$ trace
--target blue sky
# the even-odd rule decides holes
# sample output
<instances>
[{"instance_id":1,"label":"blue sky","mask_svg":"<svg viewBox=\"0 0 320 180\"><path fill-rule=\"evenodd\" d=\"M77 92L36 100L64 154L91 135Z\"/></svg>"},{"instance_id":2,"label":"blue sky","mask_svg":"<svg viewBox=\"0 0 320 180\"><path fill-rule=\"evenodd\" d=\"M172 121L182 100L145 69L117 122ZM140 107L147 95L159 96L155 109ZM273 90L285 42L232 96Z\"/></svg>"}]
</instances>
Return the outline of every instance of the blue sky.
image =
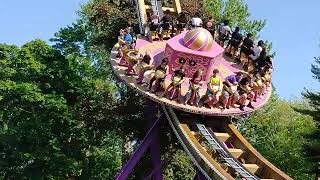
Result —
<instances>
[{"instance_id":1,"label":"blue sky","mask_svg":"<svg viewBox=\"0 0 320 180\"><path fill-rule=\"evenodd\" d=\"M0 42L10 44L22 45L27 42L36 38L47 40L51 38L60 28L68 25L75 21L77 17L76 11L80 8L80 4L84 3L88 0L0 0Z\"/></svg>"},{"instance_id":2,"label":"blue sky","mask_svg":"<svg viewBox=\"0 0 320 180\"><path fill-rule=\"evenodd\" d=\"M267 19L267 25L261 33L261 38L267 40L272 41L274 45L274 49L277 53L275 61L274 83L278 93L282 98L289 99L293 99L299 96L304 87L310 88L319 91L320 89L320 84L313 79L310 70L310 66L313 61L313 56L320 56L320 27L319 14L320 0L296 1L291 1L287 0L283 1L275 0L262 1L258 0L246 0L252 13L252 18L259 19ZM84 3L88 0L27 0L0 0L0 43L22 45L27 42L36 38L48 40L62 27L69 25L77 19L76 11L80 8L80 4Z\"/></svg>"},{"instance_id":3,"label":"blue sky","mask_svg":"<svg viewBox=\"0 0 320 180\"><path fill-rule=\"evenodd\" d=\"M261 38L269 40L273 42L273 50L276 51L277 55L275 59L275 69L273 81L278 94L283 98L288 99L293 99L300 96L300 92L306 87L320 92L320 83L313 79L310 71L311 65L314 61L313 56L320 56L320 24L319 15L320 1L318 0L299 1L279 0L269 0L265 1L257 0L246 0L251 11L252 18L259 19L267 19L267 24L261 33Z\"/></svg>"}]
</instances>

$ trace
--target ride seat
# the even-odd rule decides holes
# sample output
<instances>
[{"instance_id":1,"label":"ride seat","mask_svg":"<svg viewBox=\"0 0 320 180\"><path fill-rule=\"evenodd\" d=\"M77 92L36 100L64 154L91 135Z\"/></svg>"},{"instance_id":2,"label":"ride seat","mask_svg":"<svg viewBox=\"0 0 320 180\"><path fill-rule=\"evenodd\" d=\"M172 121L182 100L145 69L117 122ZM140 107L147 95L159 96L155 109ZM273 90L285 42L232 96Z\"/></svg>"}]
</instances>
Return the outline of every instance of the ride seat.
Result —
<instances>
[{"instance_id":1,"label":"ride seat","mask_svg":"<svg viewBox=\"0 0 320 180\"><path fill-rule=\"evenodd\" d=\"M223 142L227 141L230 137L231 136L227 133L218 133L214 132L214 135L222 142Z\"/></svg>"}]
</instances>

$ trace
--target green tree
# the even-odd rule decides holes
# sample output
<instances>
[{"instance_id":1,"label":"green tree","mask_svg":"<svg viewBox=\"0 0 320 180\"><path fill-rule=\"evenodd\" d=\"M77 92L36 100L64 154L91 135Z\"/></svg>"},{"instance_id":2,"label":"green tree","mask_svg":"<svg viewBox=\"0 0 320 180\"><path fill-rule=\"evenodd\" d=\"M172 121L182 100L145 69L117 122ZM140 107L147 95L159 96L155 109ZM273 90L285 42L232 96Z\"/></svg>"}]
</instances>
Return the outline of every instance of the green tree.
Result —
<instances>
[{"instance_id":1,"label":"green tree","mask_svg":"<svg viewBox=\"0 0 320 180\"><path fill-rule=\"evenodd\" d=\"M221 22L223 20L229 20L230 24L232 27L239 26L244 32L249 33L253 33L256 37L258 34L263 28L266 24L266 20L250 20L250 16L251 16L248 6L243 0L225 0L227 1L221 0L204 0L206 8L215 18L217 22Z\"/></svg>"},{"instance_id":2,"label":"green tree","mask_svg":"<svg viewBox=\"0 0 320 180\"><path fill-rule=\"evenodd\" d=\"M172 154L168 154L170 161L165 168L164 172L165 176L165 179L172 180L190 180L194 178L195 174L195 168L192 161L191 160L186 153L182 150L177 150L176 152Z\"/></svg>"},{"instance_id":3,"label":"green tree","mask_svg":"<svg viewBox=\"0 0 320 180\"><path fill-rule=\"evenodd\" d=\"M313 166L310 170L310 173L316 173L317 177L320 177L320 92L315 92L308 90L306 90L303 94L303 95L307 100L309 104L312 108L307 109L305 108L296 108L297 112L301 112L312 116L314 120L317 124L317 129L312 132L308 137L313 142L305 148L308 158L314 162ZM313 64L311 68L311 72L313 73L313 77L320 82L320 57L315 57L315 64Z\"/></svg>"},{"instance_id":4,"label":"green tree","mask_svg":"<svg viewBox=\"0 0 320 180\"><path fill-rule=\"evenodd\" d=\"M86 57L73 54L67 57L63 56L59 51L39 40L35 40L20 47L1 44L0 49L0 97L0 165L0 176L4 179L65 179L75 177L87 179L112 179L121 165L121 138L113 131L111 126L117 119L116 114L111 113L117 106L118 101L115 95L115 87L113 83L95 77L96 69Z\"/></svg>"},{"instance_id":5,"label":"green tree","mask_svg":"<svg viewBox=\"0 0 320 180\"><path fill-rule=\"evenodd\" d=\"M204 16L208 15L208 11L207 10L204 6L204 2L203 1L193 0L180 0L181 8L183 12L185 12L191 16L194 16L196 12L201 12L202 16Z\"/></svg>"},{"instance_id":6,"label":"green tree","mask_svg":"<svg viewBox=\"0 0 320 180\"><path fill-rule=\"evenodd\" d=\"M137 22L135 6L133 0L116 1L102 0L90 0L87 4L83 5L81 9L78 13L81 18L80 18L78 23L84 25L86 28L86 30L91 32L88 37L92 45L97 46L104 46L108 48L112 47L116 41L119 35L119 30L125 28L130 24Z\"/></svg>"},{"instance_id":7,"label":"green tree","mask_svg":"<svg viewBox=\"0 0 320 180\"><path fill-rule=\"evenodd\" d=\"M275 95L274 95L266 107L263 108L252 115L249 120L243 121L239 127L242 133L257 150L267 159L277 167L293 178L304 180L309 179L311 180L315 178L315 175L309 172L313 165L307 155L305 154L304 147L309 145L313 142L306 137L317 128L311 116L305 115L295 111L292 106L303 107L307 104L299 102L291 103L281 100Z\"/></svg>"}]
</instances>

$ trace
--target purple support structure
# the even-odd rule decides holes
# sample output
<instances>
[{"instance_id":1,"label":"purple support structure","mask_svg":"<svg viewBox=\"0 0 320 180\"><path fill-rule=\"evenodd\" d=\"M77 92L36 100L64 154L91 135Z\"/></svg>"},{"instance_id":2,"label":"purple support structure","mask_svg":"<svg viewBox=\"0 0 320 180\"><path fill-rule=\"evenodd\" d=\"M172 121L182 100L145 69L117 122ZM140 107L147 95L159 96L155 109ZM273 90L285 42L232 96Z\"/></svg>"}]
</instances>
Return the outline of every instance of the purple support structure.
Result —
<instances>
[{"instance_id":1,"label":"purple support structure","mask_svg":"<svg viewBox=\"0 0 320 180\"><path fill-rule=\"evenodd\" d=\"M147 149L150 147L151 151L151 155L153 170L151 176L153 175L155 180L163 180L163 177L161 169L160 147L159 126L159 122L161 118L161 117L157 118L158 107L155 103L149 100L147 100L146 105L146 114L148 118L149 124L148 122L148 127L149 129L147 134L139 147L132 156L126 164L121 170L119 174L116 178L118 180L123 180L127 179L129 175L133 170L136 165L140 160L142 156L146 153Z\"/></svg>"},{"instance_id":2,"label":"purple support structure","mask_svg":"<svg viewBox=\"0 0 320 180\"><path fill-rule=\"evenodd\" d=\"M151 153L151 157L153 170L152 173L155 180L162 180L163 178L162 172L161 169L161 165L160 146L160 141L159 130L159 126L156 126L154 130L157 135L154 138L153 142L152 142L150 147ZM148 124L149 129L150 129L153 122L154 121L157 119L158 105L154 102L148 99L146 99L145 101L146 108L145 106L146 111L147 112L145 112L149 120L149 126Z\"/></svg>"},{"instance_id":3,"label":"purple support structure","mask_svg":"<svg viewBox=\"0 0 320 180\"><path fill-rule=\"evenodd\" d=\"M206 178L202 173L201 171L197 169L195 177L194 176L193 180L206 180Z\"/></svg>"}]
</instances>

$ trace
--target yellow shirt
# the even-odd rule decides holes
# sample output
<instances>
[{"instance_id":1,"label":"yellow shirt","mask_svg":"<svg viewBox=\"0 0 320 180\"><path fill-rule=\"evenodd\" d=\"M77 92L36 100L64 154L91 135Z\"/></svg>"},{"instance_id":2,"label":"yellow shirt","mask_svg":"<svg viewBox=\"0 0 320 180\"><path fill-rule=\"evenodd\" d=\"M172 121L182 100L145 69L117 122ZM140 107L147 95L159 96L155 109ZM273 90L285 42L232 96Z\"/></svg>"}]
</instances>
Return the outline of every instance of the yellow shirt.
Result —
<instances>
[{"instance_id":1,"label":"yellow shirt","mask_svg":"<svg viewBox=\"0 0 320 180\"><path fill-rule=\"evenodd\" d=\"M211 77L210 80L209 84L210 88L214 91L218 91L221 90L222 86L222 81L220 77L221 76L217 76L215 77Z\"/></svg>"},{"instance_id":2,"label":"yellow shirt","mask_svg":"<svg viewBox=\"0 0 320 180\"><path fill-rule=\"evenodd\" d=\"M219 85L223 82L221 82L221 78L219 76L213 77L213 75L210 79L210 84L211 86L215 85Z\"/></svg>"}]
</instances>

